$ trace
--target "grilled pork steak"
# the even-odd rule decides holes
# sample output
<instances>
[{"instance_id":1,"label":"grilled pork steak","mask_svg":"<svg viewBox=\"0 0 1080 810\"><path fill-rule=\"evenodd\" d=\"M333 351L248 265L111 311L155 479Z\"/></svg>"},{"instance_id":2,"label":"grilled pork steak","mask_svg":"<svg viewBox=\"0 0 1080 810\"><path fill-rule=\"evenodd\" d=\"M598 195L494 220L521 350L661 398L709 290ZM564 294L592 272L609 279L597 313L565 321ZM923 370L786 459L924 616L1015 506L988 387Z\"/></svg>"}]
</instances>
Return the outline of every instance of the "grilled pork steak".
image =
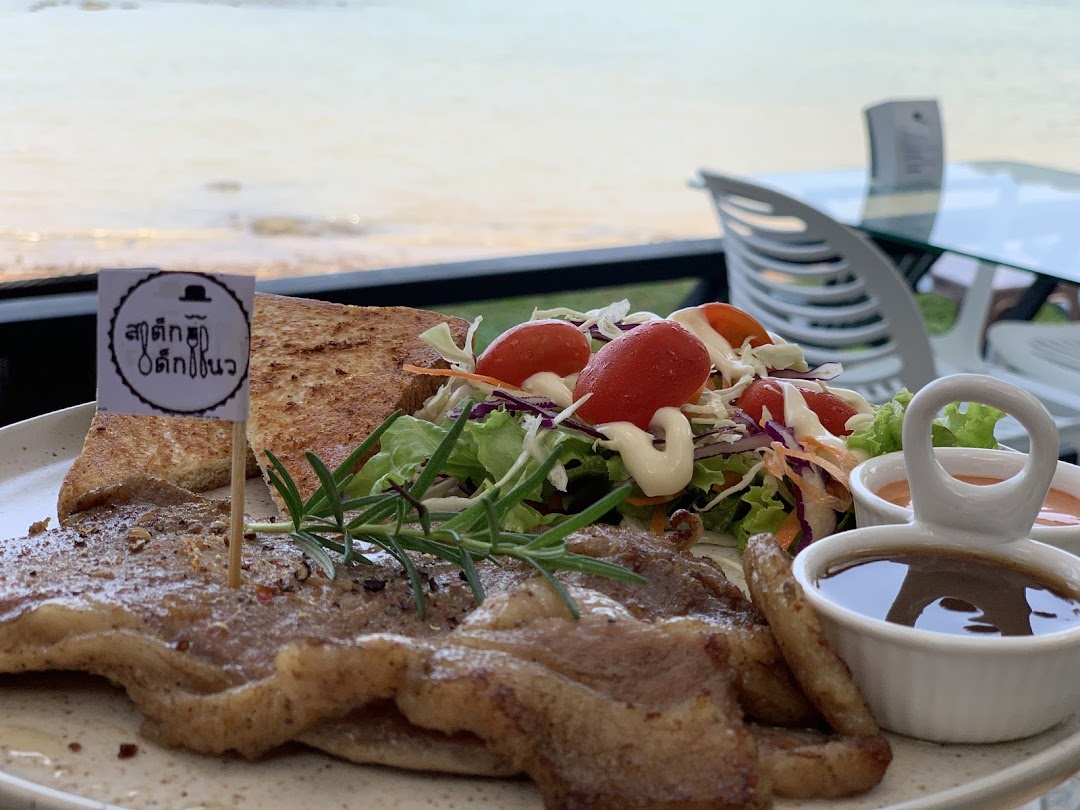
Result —
<instances>
[{"instance_id":1,"label":"grilled pork steak","mask_svg":"<svg viewBox=\"0 0 1080 810\"><path fill-rule=\"evenodd\" d=\"M66 669L98 673L123 686L148 719L147 733L165 743L215 755L232 749L253 758L294 739L350 759L465 773L528 773L552 807L757 807L769 804L771 776L742 717L788 726L820 722L782 661L763 618L717 568L662 540L610 528L593 528L574 537L572 550L613 561L644 574L649 584L635 587L578 574L564 577L583 614L575 623L548 585L518 565L478 565L489 598L478 608L457 569L440 561L416 558L427 592L427 616L420 620L409 584L395 565L342 565L335 580L326 580L283 535L253 535L244 542L244 586L232 591L225 584L227 503L196 499L165 483L148 481L111 492L108 504L80 514L65 528L0 543L0 672Z\"/></svg>"}]
</instances>

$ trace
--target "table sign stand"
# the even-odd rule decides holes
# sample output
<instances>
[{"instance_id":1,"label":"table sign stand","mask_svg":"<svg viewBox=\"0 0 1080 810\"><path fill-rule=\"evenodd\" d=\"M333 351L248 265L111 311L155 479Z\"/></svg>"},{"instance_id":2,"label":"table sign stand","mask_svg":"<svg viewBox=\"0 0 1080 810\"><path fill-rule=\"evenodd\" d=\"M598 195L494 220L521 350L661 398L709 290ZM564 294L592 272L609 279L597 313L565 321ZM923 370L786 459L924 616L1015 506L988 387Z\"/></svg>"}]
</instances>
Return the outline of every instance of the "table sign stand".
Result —
<instances>
[{"instance_id":1,"label":"table sign stand","mask_svg":"<svg viewBox=\"0 0 1080 810\"><path fill-rule=\"evenodd\" d=\"M246 474L246 419L232 422L231 485L231 494L228 572L228 587L237 588L241 585L242 548L244 525Z\"/></svg>"},{"instance_id":2,"label":"table sign stand","mask_svg":"<svg viewBox=\"0 0 1080 810\"><path fill-rule=\"evenodd\" d=\"M134 270L103 270L99 273L97 338L98 410L105 412L228 420L231 424L231 504L227 579L230 588L241 586L246 472L246 426L248 417L250 341L255 282L252 276L138 269Z\"/></svg>"}]
</instances>

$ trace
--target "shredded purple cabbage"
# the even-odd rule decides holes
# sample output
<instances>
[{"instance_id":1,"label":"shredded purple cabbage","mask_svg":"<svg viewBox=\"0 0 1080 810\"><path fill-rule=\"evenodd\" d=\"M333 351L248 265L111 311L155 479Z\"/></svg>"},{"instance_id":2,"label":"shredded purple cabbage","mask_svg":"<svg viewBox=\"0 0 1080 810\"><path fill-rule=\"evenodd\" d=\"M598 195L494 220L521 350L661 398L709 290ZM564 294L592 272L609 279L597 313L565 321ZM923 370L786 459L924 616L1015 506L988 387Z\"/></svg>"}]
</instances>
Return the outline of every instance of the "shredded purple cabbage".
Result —
<instances>
[{"instance_id":1,"label":"shredded purple cabbage","mask_svg":"<svg viewBox=\"0 0 1080 810\"><path fill-rule=\"evenodd\" d=\"M819 511L820 523L815 527L814 523L807 514L807 508L804 496L798 487L792 487L793 495L795 500L796 514L802 530L801 537L792 550L796 554L813 542L817 536L825 537L834 533L838 525L838 515L834 510L823 508ZM821 476L816 471L810 474Z\"/></svg>"},{"instance_id":2,"label":"shredded purple cabbage","mask_svg":"<svg viewBox=\"0 0 1080 810\"><path fill-rule=\"evenodd\" d=\"M796 515L802 531L799 546L812 542L814 538L813 528L806 516L805 502L799 486L791 486L792 492L795 504ZM803 450L792 429L774 420L768 420L765 424L765 432L773 439L779 442L788 449ZM789 457L788 462L796 473L804 477L812 475L812 465L805 460Z\"/></svg>"},{"instance_id":3,"label":"shredded purple cabbage","mask_svg":"<svg viewBox=\"0 0 1080 810\"><path fill-rule=\"evenodd\" d=\"M503 400L508 410L527 411L541 416L541 426L548 429L554 428L559 411L558 407L555 403L548 400L535 400L519 397L497 389L492 395ZM592 427L570 417L560 422L559 426L576 430L592 437L602 439L606 438L601 432Z\"/></svg>"},{"instance_id":4,"label":"shredded purple cabbage","mask_svg":"<svg viewBox=\"0 0 1080 810\"><path fill-rule=\"evenodd\" d=\"M550 416L547 409L557 407L554 403L543 399L520 398L500 391L495 391L492 395L500 399L489 399L478 403L474 406L470 419L482 419L500 407L509 412L516 413L524 412ZM455 418L461 415L461 406L448 411L449 418Z\"/></svg>"},{"instance_id":5,"label":"shredded purple cabbage","mask_svg":"<svg viewBox=\"0 0 1080 810\"><path fill-rule=\"evenodd\" d=\"M764 426L764 430L772 439L781 443L785 448L795 450L803 450L792 429L781 423L774 420L767 420ZM801 475L805 468L810 466L808 462L801 459L791 458L790 463Z\"/></svg>"},{"instance_id":6,"label":"shredded purple cabbage","mask_svg":"<svg viewBox=\"0 0 1080 810\"><path fill-rule=\"evenodd\" d=\"M796 515L801 529L801 536L796 544L795 553L813 542L814 536L813 528L807 517L805 500L799 486L791 487L795 504Z\"/></svg>"},{"instance_id":7,"label":"shredded purple cabbage","mask_svg":"<svg viewBox=\"0 0 1080 810\"><path fill-rule=\"evenodd\" d=\"M805 499L799 487L794 485L791 489L795 503L796 513L802 532L801 538L794 550L798 552L814 541L817 536L826 536L834 532L838 524L837 512L830 509L822 509L820 525L816 526L807 514ZM768 420L765 426L766 433L789 449L803 450L792 429L773 420ZM788 462L798 475L814 483L824 490L826 482L824 472L815 465L802 459L789 457Z\"/></svg>"},{"instance_id":8,"label":"shredded purple cabbage","mask_svg":"<svg viewBox=\"0 0 1080 810\"><path fill-rule=\"evenodd\" d=\"M773 439L764 433L749 436L745 436L733 442L716 442L697 447L694 451L694 459L702 459L722 455L728 455L753 451L769 445Z\"/></svg>"},{"instance_id":9,"label":"shredded purple cabbage","mask_svg":"<svg viewBox=\"0 0 1080 810\"><path fill-rule=\"evenodd\" d=\"M769 371L769 378L828 381L834 379L840 375L843 369L841 364L837 362L827 362L803 372L786 369Z\"/></svg>"},{"instance_id":10,"label":"shredded purple cabbage","mask_svg":"<svg viewBox=\"0 0 1080 810\"><path fill-rule=\"evenodd\" d=\"M740 410L736 410L731 415L731 419L747 428L748 434L759 434L763 432L762 427L744 411Z\"/></svg>"},{"instance_id":11,"label":"shredded purple cabbage","mask_svg":"<svg viewBox=\"0 0 1080 810\"><path fill-rule=\"evenodd\" d=\"M469 419L481 419L500 407L501 403L486 400L475 404ZM461 407L455 407L448 412L448 417L455 420L461 413Z\"/></svg>"},{"instance_id":12,"label":"shredded purple cabbage","mask_svg":"<svg viewBox=\"0 0 1080 810\"><path fill-rule=\"evenodd\" d=\"M614 339L602 333L596 325L591 325L588 330L589 338L605 344ZM636 324L621 322L614 322L614 326L624 332L629 331L642 324ZM577 327L581 327L586 321L581 320L567 319L567 322Z\"/></svg>"}]
</instances>

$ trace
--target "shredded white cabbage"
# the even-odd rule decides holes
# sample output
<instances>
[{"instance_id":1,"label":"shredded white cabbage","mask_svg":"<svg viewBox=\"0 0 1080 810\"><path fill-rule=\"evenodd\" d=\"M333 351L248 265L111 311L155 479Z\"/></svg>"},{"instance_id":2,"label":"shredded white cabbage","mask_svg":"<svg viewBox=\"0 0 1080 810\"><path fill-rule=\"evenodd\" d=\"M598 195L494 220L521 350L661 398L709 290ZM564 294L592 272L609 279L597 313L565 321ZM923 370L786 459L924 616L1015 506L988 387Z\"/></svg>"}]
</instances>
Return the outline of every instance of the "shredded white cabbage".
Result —
<instances>
[{"instance_id":1,"label":"shredded white cabbage","mask_svg":"<svg viewBox=\"0 0 1080 810\"><path fill-rule=\"evenodd\" d=\"M766 369L788 369L796 371L807 371L809 367L805 360L802 348L795 344L787 343L766 344L749 350L756 368L759 363Z\"/></svg>"},{"instance_id":2,"label":"shredded white cabbage","mask_svg":"<svg viewBox=\"0 0 1080 810\"><path fill-rule=\"evenodd\" d=\"M454 341L448 323L442 322L420 334L418 338L433 349L454 368L471 373L476 365L472 352L468 349L472 344L472 338L483 317L478 317L469 328L466 339L466 348L459 348Z\"/></svg>"},{"instance_id":3,"label":"shredded white cabbage","mask_svg":"<svg viewBox=\"0 0 1080 810\"><path fill-rule=\"evenodd\" d=\"M472 393L472 388L468 382L459 378L452 378L441 386L424 403L422 407L413 414L416 418L421 419L437 424L443 421L453 409Z\"/></svg>"},{"instance_id":4,"label":"shredded white cabbage","mask_svg":"<svg viewBox=\"0 0 1080 810\"><path fill-rule=\"evenodd\" d=\"M661 319L659 315L649 312L630 312L630 304L626 298L602 308L581 312L565 307L559 307L546 310L534 310L532 319L559 318L583 322L578 328L584 332L595 326L600 333L611 339L618 337L624 332L616 325L620 322L638 324Z\"/></svg>"},{"instance_id":5,"label":"shredded white cabbage","mask_svg":"<svg viewBox=\"0 0 1080 810\"><path fill-rule=\"evenodd\" d=\"M541 424L542 418L538 415L527 415L522 418L522 423L526 430L526 434L523 442L526 452L539 462L543 462L558 445L546 439L556 436L550 431L541 432ZM566 492L568 484L568 475L562 462L557 462L548 474L547 479L559 492Z\"/></svg>"},{"instance_id":6,"label":"shredded white cabbage","mask_svg":"<svg viewBox=\"0 0 1080 810\"><path fill-rule=\"evenodd\" d=\"M566 419L573 415L575 411L594 395L591 391L565 408L552 420L554 425L558 426Z\"/></svg>"},{"instance_id":7,"label":"shredded white cabbage","mask_svg":"<svg viewBox=\"0 0 1080 810\"><path fill-rule=\"evenodd\" d=\"M684 404L681 409L689 417L692 424L704 426L711 429L727 424L734 424L729 418L730 413L728 403L730 396L724 396L721 392L705 388L697 402Z\"/></svg>"}]
</instances>

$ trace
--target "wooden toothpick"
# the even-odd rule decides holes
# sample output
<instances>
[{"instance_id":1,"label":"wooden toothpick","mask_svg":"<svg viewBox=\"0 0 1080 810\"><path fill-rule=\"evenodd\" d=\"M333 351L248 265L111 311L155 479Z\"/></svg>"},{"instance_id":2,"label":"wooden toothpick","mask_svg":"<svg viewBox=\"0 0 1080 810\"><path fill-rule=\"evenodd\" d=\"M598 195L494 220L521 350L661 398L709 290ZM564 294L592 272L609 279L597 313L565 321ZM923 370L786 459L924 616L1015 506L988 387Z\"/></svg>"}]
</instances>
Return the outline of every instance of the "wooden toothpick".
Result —
<instances>
[{"instance_id":1,"label":"wooden toothpick","mask_svg":"<svg viewBox=\"0 0 1080 810\"><path fill-rule=\"evenodd\" d=\"M231 503L229 545L228 584L229 588L238 588L241 583L242 546L244 529L246 474L246 420L232 422L231 487Z\"/></svg>"}]
</instances>

